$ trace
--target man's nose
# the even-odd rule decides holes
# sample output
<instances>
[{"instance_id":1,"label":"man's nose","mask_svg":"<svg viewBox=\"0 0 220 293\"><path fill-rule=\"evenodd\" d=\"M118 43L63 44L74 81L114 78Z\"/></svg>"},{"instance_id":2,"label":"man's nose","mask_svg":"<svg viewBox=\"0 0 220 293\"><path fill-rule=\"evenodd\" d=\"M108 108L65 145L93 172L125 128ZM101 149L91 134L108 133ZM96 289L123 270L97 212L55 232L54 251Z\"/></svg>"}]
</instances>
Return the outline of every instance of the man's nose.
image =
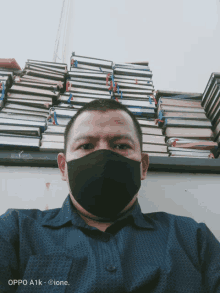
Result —
<instances>
[{"instance_id":1,"label":"man's nose","mask_svg":"<svg viewBox=\"0 0 220 293\"><path fill-rule=\"evenodd\" d=\"M110 145L111 144L106 141L102 140L103 141L99 141L99 143L97 145L97 149L103 149L108 150L112 149L112 146Z\"/></svg>"}]
</instances>

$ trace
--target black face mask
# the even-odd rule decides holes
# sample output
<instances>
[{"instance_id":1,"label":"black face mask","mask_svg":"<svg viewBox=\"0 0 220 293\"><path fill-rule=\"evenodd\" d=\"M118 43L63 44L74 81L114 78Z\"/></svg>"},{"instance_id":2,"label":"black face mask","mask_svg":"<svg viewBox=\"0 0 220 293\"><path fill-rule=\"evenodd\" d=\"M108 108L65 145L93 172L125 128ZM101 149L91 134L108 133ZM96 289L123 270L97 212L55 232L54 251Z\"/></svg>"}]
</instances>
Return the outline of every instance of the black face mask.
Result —
<instances>
[{"instance_id":1,"label":"black face mask","mask_svg":"<svg viewBox=\"0 0 220 293\"><path fill-rule=\"evenodd\" d=\"M101 217L108 221L115 221L120 216L119 214L128 204L132 200L139 190L141 185L140 170L140 166L141 162L129 159L121 155L109 150L98 150L80 158L67 162L68 176L71 193L78 203L87 211L96 216Z\"/></svg>"}]
</instances>

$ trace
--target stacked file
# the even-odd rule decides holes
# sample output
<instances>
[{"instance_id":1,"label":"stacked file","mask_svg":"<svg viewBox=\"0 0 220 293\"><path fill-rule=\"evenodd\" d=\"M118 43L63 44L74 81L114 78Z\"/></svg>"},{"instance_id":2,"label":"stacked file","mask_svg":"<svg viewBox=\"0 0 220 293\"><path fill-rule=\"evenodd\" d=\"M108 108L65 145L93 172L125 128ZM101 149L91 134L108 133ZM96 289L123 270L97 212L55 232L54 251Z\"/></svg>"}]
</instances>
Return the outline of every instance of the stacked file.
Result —
<instances>
[{"instance_id":1,"label":"stacked file","mask_svg":"<svg viewBox=\"0 0 220 293\"><path fill-rule=\"evenodd\" d=\"M42 134L42 138L40 150L43 151L56 151L64 150L64 134L65 128L72 116L76 114L78 109L82 107L86 104L96 99L111 99L110 86L112 74L113 76L112 62L107 60L93 58L80 56L73 54L71 58L71 69L67 74L67 79L65 92L59 96L57 105L50 109L49 116L47 121L48 129ZM63 130L61 139L61 130Z\"/></svg>"},{"instance_id":2,"label":"stacked file","mask_svg":"<svg viewBox=\"0 0 220 293\"><path fill-rule=\"evenodd\" d=\"M214 136L213 135L211 121L206 117L204 108L201 106L202 94L197 94L197 95L188 93L184 95L184 93L177 95L171 92L168 97L166 92L158 91L156 97L158 104L157 110L159 125L163 128L163 132L165 135L169 153L173 157L183 157L206 158L215 158L217 145L213 140Z\"/></svg>"},{"instance_id":3,"label":"stacked file","mask_svg":"<svg viewBox=\"0 0 220 293\"><path fill-rule=\"evenodd\" d=\"M143 152L147 152L152 156L168 156L166 143L162 131L154 121L155 113L155 103L153 93L152 75L145 64L131 65L135 71L135 76L124 76L118 84L112 71L113 64L111 61L73 55L71 59L71 70L67 75L66 92L60 95L58 99L61 103L51 108L48 123L48 128L42 135L42 141L40 150L61 151L64 149L64 134L65 128L72 116L76 114L78 109L82 107L87 103L99 98L110 99L114 99L123 104L132 112L136 115L142 129L143 135ZM124 92L120 92L119 100L116 95L120 89L120 85ZM129 71L130 65L126 65L125 72ZM138 81L140 83L139 90L136 86ZM148 73L144 74L147 68ZM126 85L124 87L124 78ZM120 79L120 73L118 79Z\"/></svg>"},{"instance_id":4,"label":"stacked file","mask_svg":"<svg viewBox=\"0 0 220 293\"><path fill-rule=\"evenodd\" d=\"M79 108L88 103L96 99L102 98L103 99L111 99L110 86L111 78L110 78L113 74L112 65L112 61L105 60L79 56L74 54L71 59L71 71L69 71L67 75L66 92L58 98L59 103L60 102L59 106L64 107L70 107Z\"/></svg>"},{"instance_id":5,"label":"stacked file","mask_svg":"<svg viewBox=\"0 0 220 293\"><path fill-rule=\"evenodd\" d=\"M2 107L3 108L5 104L5 99L8 89L11 87L12 83L13 76L13 72L7 71L0 67L0 112Z\"/></svg>"},{"instance_id":6,"label":"stacked file","mask_svg":"<svg viewBox=\"0 0 220 293\"><path fill-rule=\"evenodd\" d=\"M6 102L0 113L0 123L1 127L0 131L1 135L1 148L33 150L39 150L42 133L46 130L47 125L46 121L49 113L49 107L53 105L57 100L64 85L67 68L67 64L31 60L27 60L24 70L20 73L15 75L13 83L6 96Z\"/></svg>"},{"instance_id":7,"label":"stacked file","mask_svg":"<svg viewBox=\"0 0 220 293\"><path fill-rule=\"evenodd\" d=\"M47 128L42 135L40 150L41 151L59 152L63 152L64 150L64 134L66 126L70 120L77 112L77 110L72 108L67 108L58 106L56 107L51 107L49 112L49 116L47 122Z\"/></svg>"},{"instance_id":8,"label":"stacked file","mask_svg":"<svg viewBox=\"0 0 220 293\"><path fill-rule=\"evenodd\" d=\"M212 128L214 135L214 141L218 144L219 148L218 149L218 154L220 151L220 73L212 73L207 84L202 97L202 103L201 103L204 108L206 112L207 117L209 118L212 124Z\"/></svg>"},{"instance_id":9,"label":"stacked file","mask_svg":"<svg viewBox=\"0 0 220 293\"><path fill-rule=\"evenodd\" d=\"M0 68L3 68L7 70L16 71L21 71L21 68L20 67L14 58L10 59L6 59L6 58L4 59L0 58Z\"/></svg>"},{"instance_id":10,"label":"stacked file","mask_svg":"<svg viewBox=\"0 0 220 293\"><path fill-rule=\"evenodd\" d=\"M141 117L145 117L147 119L156 117L155 114L155 110L156 108L153 94L154 90L152 78L152 72L149 67L147 62L139 62L135 63L117 63L113 64L114 74L112 82L113 97L124 105L132 112L137 116Z\"/></svg>"},{"instance_id":11,"label":"stacked file","mask_svg":"<svg viewBox=\"0 0 220 293\"><path fill-rule=\"evenodd\" d=\"M17 74L20 74L22 71L15 59L9 59L3 58L5 59L0 58L0 110L5 104L5 98L7 94L7 90L12 86L12 82Z\"/></svg>"},{"instance_id":12,"label":"stacked file","mask_svg":"<svg viewBox=\"0 0 220 293\"><path fill-rule=\"evenodd\" d=\"M167 148L167 145L165 141L165 137L163 134L162 130L155 121L157 121L153 119L149 119L139 118L137 119L141 127L142 133L142 153L146 153L150 156L156 156L167 157L169 156Z\"/></svg>"},{"instance_id":13,"label":"stacked file","mask_svg":"<svg viewBox=\"0 0 220 293\"><path fill-rule=\"evenodd\" d=\"M136 117L142 129L142 151L149 154L149 156L168 156L167 150L167 146L165 142L165 137L163 136L162 131L155 122L156 112L156 107L154 95L154 88L152 78L152 72L150 70L148 62L134 62L130 63L116 63L113 65L114 73L111 86L113 93L113 97L122 104L126 106Z\"/></svg>"}]
</instances>

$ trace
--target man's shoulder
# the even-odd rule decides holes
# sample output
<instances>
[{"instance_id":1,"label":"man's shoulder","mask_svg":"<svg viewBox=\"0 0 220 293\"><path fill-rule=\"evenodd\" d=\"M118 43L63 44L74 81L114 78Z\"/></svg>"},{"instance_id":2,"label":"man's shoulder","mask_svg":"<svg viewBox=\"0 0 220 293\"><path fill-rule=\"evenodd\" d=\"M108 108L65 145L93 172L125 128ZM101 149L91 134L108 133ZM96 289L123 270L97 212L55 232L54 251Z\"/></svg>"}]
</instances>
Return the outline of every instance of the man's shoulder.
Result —
<instances>
[{"instance_id":1,"label":"man's shoulder","mask_svg":"<svg viewBox=\"0 0 220 293\"><path fill-rule=\"evenodd\" d=\"M145 219L147 220L151 220L155 222L155 224L159 224L165 226L179 225L182 227L189 227L189 225L195 227L193 228L198 228L199 223L197 221L190 217L172 214L167 212L159 211L161 212L142 213Z\"/></svg>"},{"instance_id":2,"label":"man's shoulder","mask_svg":"<svg viewBox=\"0 0 220 293\"><path fill-rule=\"evenodd\" d=\"M41 220L46 217L50 217L52 216L60 210L60 208L57 208L48 210L32 209L24 209L8 208L6 212L1 215L0 216L0 221L2 221L6 222L16 220L16 221L22 219L27 218L31 220L37 220L35 221Z\"/></svg>"}]
</instances>

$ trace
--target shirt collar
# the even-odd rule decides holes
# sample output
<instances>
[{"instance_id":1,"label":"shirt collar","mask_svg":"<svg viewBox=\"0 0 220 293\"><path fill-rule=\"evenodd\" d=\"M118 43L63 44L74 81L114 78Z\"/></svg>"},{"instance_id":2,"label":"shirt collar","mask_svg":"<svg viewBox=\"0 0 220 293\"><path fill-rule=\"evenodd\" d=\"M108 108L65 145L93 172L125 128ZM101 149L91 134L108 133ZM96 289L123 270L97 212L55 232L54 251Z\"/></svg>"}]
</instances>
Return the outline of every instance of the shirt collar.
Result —
<instances>
[{"instance_id":1,"label":"shirt collar","mask_svg":"<svg viewBox=\"0 0 220 293\"><path fill-rule=\"evenodd\" d=\"M44 211L45 214L41 222L42 226L58 227L66 224L66 223L71 221L73 225L84 227L88 227L88 226L85 222L80 216L76 208L73 204L71 200L69 193L68 195L63 203L62 207L57 209L46 211ZM147 214L143 215L141 211L140 206L137 199L136 200L132 207L115 222L120 221L128 217L132 217L134 221L134 222L138 227L151 229L154 228L153 224L151 219L147 217Z\"/></svg>"}]
</instances>

